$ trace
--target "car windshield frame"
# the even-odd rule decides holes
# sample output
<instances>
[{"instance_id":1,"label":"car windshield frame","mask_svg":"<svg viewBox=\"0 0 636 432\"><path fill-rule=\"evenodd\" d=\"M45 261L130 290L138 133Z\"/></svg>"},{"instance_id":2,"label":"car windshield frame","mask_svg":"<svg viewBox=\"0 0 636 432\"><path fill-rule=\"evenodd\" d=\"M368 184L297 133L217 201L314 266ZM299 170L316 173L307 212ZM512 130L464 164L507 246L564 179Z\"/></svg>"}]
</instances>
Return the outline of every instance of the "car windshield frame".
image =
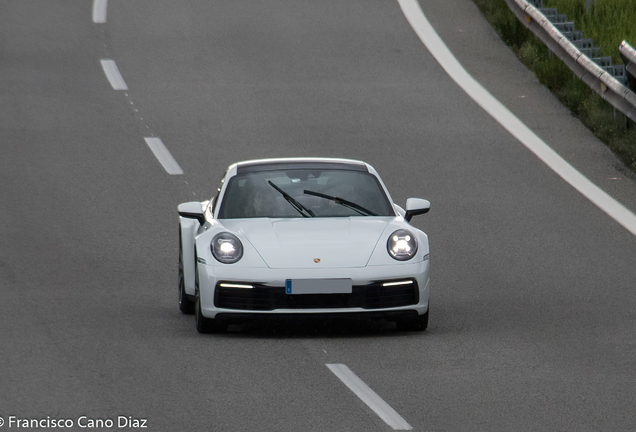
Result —
<instances>
[{"instance_id":1,"label":"car windshield frame","mask_svg":"<svg viewBox=\"0 0 636 432\"><path fill-rule=\"evenodd\" d=\"M396 213L390 197L378 176L356 166L351 169L330 167L318 167L278 166L274 169L256 170L252 169L237 173L228 179L221 198L217 215L217 219L275 218L337 218L360 217L395 217Z\"/></svg>"}]
</instances>

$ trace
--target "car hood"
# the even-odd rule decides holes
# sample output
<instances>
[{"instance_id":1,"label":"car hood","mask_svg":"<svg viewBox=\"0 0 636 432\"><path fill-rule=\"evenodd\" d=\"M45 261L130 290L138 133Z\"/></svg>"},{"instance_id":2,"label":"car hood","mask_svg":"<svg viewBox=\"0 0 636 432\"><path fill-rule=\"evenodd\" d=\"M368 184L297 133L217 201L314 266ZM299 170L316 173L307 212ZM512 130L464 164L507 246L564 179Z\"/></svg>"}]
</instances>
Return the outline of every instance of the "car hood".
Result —
<instances>
[{"instance_id":1,"label":"car hood","mask_svg":"<svg viewBox=\"0 0 636 432\"><path fill-rule=\"evenodd\" d=\"M221 223L229 230L245 237L254 246L269 268L311 268L364 267L368 262L382 233L394 217L354 217L346 218L269 219L265 218L224 220Z\"/></svg>"}]
</instances>

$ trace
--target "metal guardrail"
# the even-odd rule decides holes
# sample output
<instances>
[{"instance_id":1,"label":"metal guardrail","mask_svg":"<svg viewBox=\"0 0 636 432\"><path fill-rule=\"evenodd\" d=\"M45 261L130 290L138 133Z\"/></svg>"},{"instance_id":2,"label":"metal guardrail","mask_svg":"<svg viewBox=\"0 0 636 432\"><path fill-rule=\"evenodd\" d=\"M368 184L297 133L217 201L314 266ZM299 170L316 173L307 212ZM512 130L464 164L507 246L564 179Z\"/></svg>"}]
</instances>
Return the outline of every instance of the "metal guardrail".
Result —
<instances>
[{"instance_id":1,"label":"metal guardrail","mask_svg":"<svg viewBox=\"0 0 636 432\"><path fill-rule=\"evenodd\" d=\"M619 47L619 51L624 64L625 64L626 73L629 86L633 91L636 91L636 51L624 40Z\"/></svg>"},{"instance_id":2,"label":"metal guardrail","mask_svg":"<svg viewBox=\"0 0 636 432\"><path fill-rule=\"evenodd\" d=\"M618 81L586 55L571 41L540 11L526 0L505 0L509 7L521 22L541 40L545 43L550 50L570 68L575 75L587 84L590 88L636 123L636 94ZM633 80L636 67L636 52L632 49L630 53L635 55L630 74ZM573 26L563 26L565 31L573 31Z\"/></svg>"}]
</instances>

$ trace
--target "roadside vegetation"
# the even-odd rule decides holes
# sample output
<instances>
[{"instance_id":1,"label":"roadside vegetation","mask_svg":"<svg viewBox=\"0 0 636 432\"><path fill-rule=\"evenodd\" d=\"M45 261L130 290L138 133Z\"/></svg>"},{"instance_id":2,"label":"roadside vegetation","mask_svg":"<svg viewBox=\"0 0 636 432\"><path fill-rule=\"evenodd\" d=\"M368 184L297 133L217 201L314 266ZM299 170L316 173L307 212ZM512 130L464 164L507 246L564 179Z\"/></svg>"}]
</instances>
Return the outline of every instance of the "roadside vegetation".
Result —
<instances>
[{"instance_id":1,"label":"roadside vegetation","mask_svg":"<svg viewBox=\"0 0 636 432\"><path fill-rule=\"evenodd\" d=\"M593 0L588 14L586 10L585 0L544 0L544 7L557 7L560 13L566 13L569 20L575 22L577 30L582 30L586 38L593 38L595 46L601 47L601 53L605 56L612 56L614 64L622 64L618 49L621 42L626 39L630 45L636 45L636 0Z\"/></svg>"},{"instance_id":2,"label":"roadside vegetation","mask_svg":"<svg viewBox=\"0 0 636 432\"><path fill-rule=\"evenodd\" d=\"M550 53L546 46L519 22L503 0L474 0L477 5L502 38L513 50L527 67L534 71L540 82L547 86L597 137L607 144L632 171L636 172L636 127L619 111L605 101L574 75L564 63ZM592 38L595 46L600 46L602 56L612 56L614 64L623 64L617 48L624 39L632 46L636 46L636 26L633 21L636 16L636 0L595 0L588 14L585 7L585 0L544 0L544 7L557 7L560 14L566 13L569 21L574 21L577 30L582 30L585 38Z\"/></svg>"}]
</instances>

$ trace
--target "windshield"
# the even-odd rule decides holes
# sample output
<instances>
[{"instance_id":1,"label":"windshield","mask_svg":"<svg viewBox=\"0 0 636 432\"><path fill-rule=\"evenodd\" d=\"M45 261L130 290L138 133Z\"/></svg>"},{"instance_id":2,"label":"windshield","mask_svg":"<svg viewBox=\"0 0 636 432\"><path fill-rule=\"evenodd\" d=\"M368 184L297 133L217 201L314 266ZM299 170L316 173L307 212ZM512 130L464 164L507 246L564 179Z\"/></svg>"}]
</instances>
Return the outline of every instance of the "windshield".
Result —
<instances>
[{"instance_id":1,"label":"windshield","mask_svg":"<svg viewBox=\"0 0 636 432\"><path fill-rule=\"evenodd\" d=\"M237 175L231 178L225 192L218 219L251 218L267 217L272 218L329 217L371 216L395 216L388 199L376 177L371 174L359 171L335 170L292 169L286 170L251 172Z\"/></svg>"}]
</instances>

